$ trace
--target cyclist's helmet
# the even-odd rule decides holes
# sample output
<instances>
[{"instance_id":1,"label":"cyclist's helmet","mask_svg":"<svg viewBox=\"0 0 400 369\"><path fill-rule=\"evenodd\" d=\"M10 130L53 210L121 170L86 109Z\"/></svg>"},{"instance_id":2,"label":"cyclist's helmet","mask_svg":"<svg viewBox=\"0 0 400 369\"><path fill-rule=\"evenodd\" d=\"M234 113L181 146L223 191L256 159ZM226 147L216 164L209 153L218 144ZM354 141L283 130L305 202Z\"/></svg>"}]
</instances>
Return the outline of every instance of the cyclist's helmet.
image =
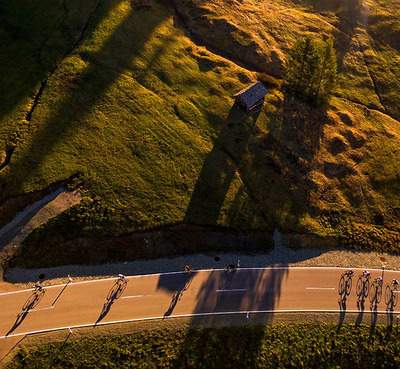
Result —
<instances>
[{"instance_id":1,"label":"cyclist's helmet","mask_svg":"<svg viewBox=\"0 0 400 369\"><path fill-rule=\"evenodd\" d=\"M354 273L352 269L350 269L347 271L347 275L352 275Z\"/></svg>"},{"instance_id":2,"label":"cyclist's helmet","mask_svg":"<svg viewBox=\"0 0 400 369\"><path fill-rule=\"evenodd\" d=\"M396 279L393 279L392 283L397 286L399 283L400 282Z\"/></svg>"},{"instance_id":3,"label":"cyclist's helmet","mask_svg":"<svg viewBox=\"0 0 400 369\"><path fill-rule=\"evenodd\" d=\"M378 282L382 282L383 280L384 279L380 276L376 279Z\"/></svg>"},{"instance_id":4,"label":"cyclist's helmet","mask_svg":"<svg viewBox=\"0 0 400 369\"><path fill-rule=\"evenodd\" d=\"M365 277L371 276L370 275L371 273L367 270L365 271L364 272Z\"/></svg>"}]
</instances>

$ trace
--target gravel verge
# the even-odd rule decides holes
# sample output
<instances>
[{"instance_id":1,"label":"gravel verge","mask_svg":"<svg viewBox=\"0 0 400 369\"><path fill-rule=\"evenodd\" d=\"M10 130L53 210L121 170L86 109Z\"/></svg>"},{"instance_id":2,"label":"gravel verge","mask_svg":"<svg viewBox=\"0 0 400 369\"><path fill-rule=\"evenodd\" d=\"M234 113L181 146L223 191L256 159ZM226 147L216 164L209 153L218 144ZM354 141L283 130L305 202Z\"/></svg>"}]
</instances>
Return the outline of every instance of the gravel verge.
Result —
<instances>
[{"instance_id":1,"label":"gravel verge","mask_svg":"<svg viewBox=\"0 0 400 369\"><path fill-rule=\"evenodd\" d=\"M295 250L282 245L280 232L274 231L275 249L265 254L248 254L232 253L209 255L202 254L162 259L92 265L69 265L58 267L34 269L29 270L16 268L5 273L4 279L23 288L31 287L39 278L42 273L45 277L44 285L64 283L69 275L76 281L109 277L115 276L121 273L125 275L139 275L165 272L182 271L185 264L189 264L194 269L205 269L222 268L231 263L237 265L239 260L240 267L265 267L269 266L316 267L371 268L382 268L381 257L386 258L386 269L400 270L400 256L383 253L341 250L305 249Z\"/></svg>"}]
</instances>

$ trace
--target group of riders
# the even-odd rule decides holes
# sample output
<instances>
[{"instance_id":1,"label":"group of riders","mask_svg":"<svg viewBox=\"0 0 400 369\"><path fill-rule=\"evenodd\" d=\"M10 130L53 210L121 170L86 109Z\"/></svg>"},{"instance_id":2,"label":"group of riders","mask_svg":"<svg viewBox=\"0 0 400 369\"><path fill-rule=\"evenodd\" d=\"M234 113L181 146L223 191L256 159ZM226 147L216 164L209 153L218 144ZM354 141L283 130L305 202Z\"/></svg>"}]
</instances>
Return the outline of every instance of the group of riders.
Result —
<instances>
[{"instance_id":1,"label":"group of riders","mask_svg":"<svg viewBox=\"0 0 400 369\"><path fill-rule=\"evenodd\" d=\"M370 283L371 273L365 269L359 277L357 284L357 290L356 292L358 297L357 306L361 303L362 304L365 298L369 295L369 299L371 303L371 308L376 309L379 302L380 302L383 291L383 274L374 279L370 288ZM393 311L393 309L397 304L397 290L400 283L398 279L394 279L386 286L385 293L385 301L388 309ZM354 274L353 269L347 269L342 275L339 285L339 294L341 298L339 302L345 301L347 295L349 295L351 290L351 280Z\"/></svg>"},{"instance_id":2,"label":"group of riders","mask_svg":"<svg viewBox=\"0 0 400 369\"><path fill-rule=\"evenodd\" d=\"M351 269L349 269L345 271L344 275L349 278L350 276L350 278L354 275L354 271ZM366 277L364 278L369 279L371 275L371 273L367 270L365 270L361 275L361 277ZM399 280L395 279L394 279L391 281L391 285L397 288L400 283ZM382 276L378 276L375 280L375 282L379 284L383 284L383 278Z\"/></svg>"}]
</instances>

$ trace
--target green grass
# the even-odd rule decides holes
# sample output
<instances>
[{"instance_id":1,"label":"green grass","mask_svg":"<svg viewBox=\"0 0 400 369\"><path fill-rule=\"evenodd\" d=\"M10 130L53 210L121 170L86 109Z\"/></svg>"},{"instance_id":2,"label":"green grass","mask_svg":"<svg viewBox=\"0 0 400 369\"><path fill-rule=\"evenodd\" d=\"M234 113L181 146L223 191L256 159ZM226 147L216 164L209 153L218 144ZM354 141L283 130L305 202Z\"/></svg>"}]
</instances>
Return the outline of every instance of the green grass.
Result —
<instances>
[{"instance_id":1,"label":"green grass","mask_svg":"<svg viewBox=\"0 0 400 369\"><path fill-rule=\"evenodd\" d=\"M59 368L189 368L299 368L397 368L400 363L400 333L397 327L344 325L340 327L334 324L314 323L309 324L244 327L230 327L206 329L178 330L161 330L130 335L79 340L47 345L36 348L25 348L20 350L8 368L42 368L46 367Z\"/></svg>"},{"instance_id":2,"label":"green grass","mask_svg":"<svg viewBox=\"0 0 400 369\"><path fill-rule=\"evenodd\" d=\"M77 172L84 174L84 188L93 196L99 197L109 213L109 222L114 224L108 233L122 233L156 224L174 222L184 219L190 196L206 155L229 113L232 102L230 95L244 86L239 79L250 81L253 75L228 63L191 43L173 23L171 10L158 4L151 10L138 10L131 2L123 1L117 3L103 18L87 39L61 62L48 84L32 118L30 132L24 136L12 158L12 163L1 172L4 198L39 189L48 184ZM146 16L145 24L140 20Z\"/></svg>"},{"instance_id":3,"label":"green grass","mask_svg":"<svg viewBox=\"0 0 400 369\"><path fill-rule=\"evenodd\" d=\"M81 173L76 184L86 200L46 226L39 227L28 242L31 247L62 247L62 241L83 236L115 236L170 223L187 222L243 228L280 228L286 232L312 233L346 238L346 231L329 227L321 216L340 214L342 224L378 226L397 233L400 214L397 149L400 143L400 127L395 119L399 113L399 44L382 31L381 23L397 34L398 22L379 1L371 1L367 24L362 9L350 2L272 1L268 5L252 0L245 0L232 6L224 1L174 0L176 9L154 0L150 8L138 6L140 1L89 1L52 2L45 6L40 0L32 0L29 4L19 1L2 4L0 8L2 44L0 67L3 82L0 91L5 100L0 103L0 159L10 147L16 147L9 164L0 171L0 203L15 196L43 189L51 183ZM304 34L334 38L338 50L340 82L330 106L315 109L287 98L279 91L281 66L287 52L297 38ZM253 119L232 108L233 94L258 78L265 81L270 91L262 113ZM33 100L44 80L44 88L38 101ZM233 62L258 71L251 72ZM209 50L195 42L211 46ZM234 62L217 55L229 56Z\"/></svg>"}]
</instances>

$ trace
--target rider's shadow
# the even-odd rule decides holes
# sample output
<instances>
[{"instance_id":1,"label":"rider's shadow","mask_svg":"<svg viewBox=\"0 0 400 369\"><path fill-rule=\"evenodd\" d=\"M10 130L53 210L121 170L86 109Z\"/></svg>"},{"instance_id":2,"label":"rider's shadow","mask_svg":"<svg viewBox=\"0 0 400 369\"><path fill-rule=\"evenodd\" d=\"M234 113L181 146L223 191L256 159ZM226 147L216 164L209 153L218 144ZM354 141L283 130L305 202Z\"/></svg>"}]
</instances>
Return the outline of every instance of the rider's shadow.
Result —
<instances>
[{"instance_id":1,"label":"rider's shadow","mask_svg":"<svg viewBox=\"0 0 400 369\"><path fill-rule=\"evenodd\" d=\"M106 302L104 304L101 312L95 324L96 325L108 314L114 302L121 296L125 289L127 284L127 281L122 282L118 281L117 280L110 290L107 296Z\"/></svg>"},{"instance_id":2,"label":"rider's shadow","mask_svg":"<svg viewBox=\"0 0 400 369\"><path fill-rule=\"evenodd\" d=\"M165 313L164 314L164 318L170 316L174 310L179 300L181 300L182 296L183 296L184 292L188 290L192 282L195 272L190 272L192 273L185 274L182 276L183 280L178 287L172 297L172 299L169 307Z\"/></svg>"},{"instance_id":3,"label":"rider's shadow","mask_svg":"<svg viewBox=\"0 0 400 369\"><path fill-rule=\"evenodd\" d=\"M22 311L18 314L15 322L11 329L6 333L6 337L7 336L17 329L22 323L25 319L31 310L38 305L44 294L44 289L43 292L37 293L35 290L30 297L27 299L22 308Z\"/></svg>"},{"instance_id":4,"label":"rider's shadow","mask_svg":"<svg viewBox=\"0 0 400 369\"><path fill-rule=\"evenodd\" d=\"M356 325L357 325L361 324L363 319L365 307L365 299L364 295L360 295L362 296L358 298L357 303L357 307L359 312L356 321Z\"/></svg>"}]
</instances>

